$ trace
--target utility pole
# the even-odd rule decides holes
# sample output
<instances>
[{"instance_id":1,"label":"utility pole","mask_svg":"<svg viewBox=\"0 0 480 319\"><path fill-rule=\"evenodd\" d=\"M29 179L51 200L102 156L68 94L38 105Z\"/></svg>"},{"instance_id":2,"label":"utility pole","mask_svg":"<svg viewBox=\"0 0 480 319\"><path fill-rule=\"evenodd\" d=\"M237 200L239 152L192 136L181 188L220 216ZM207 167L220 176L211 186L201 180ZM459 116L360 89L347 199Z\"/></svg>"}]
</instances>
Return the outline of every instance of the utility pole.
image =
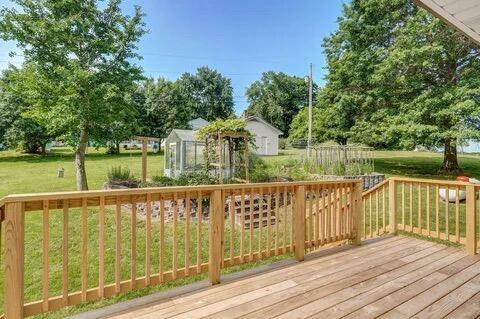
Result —
<instances>
[{"instance_id":1,"label":"utility pole","mask_svg":"<svg viewBox=\"0 0 480 319\"><path fill-rule=\"evenodd\" d=\"M309 83L309 96L308 117L308 131L307 150L307 158L311 160L312 154L312 118L313 90L313 68L312 63L310 63L310 67L308 79Z\"/></svg>"}]
</instances>

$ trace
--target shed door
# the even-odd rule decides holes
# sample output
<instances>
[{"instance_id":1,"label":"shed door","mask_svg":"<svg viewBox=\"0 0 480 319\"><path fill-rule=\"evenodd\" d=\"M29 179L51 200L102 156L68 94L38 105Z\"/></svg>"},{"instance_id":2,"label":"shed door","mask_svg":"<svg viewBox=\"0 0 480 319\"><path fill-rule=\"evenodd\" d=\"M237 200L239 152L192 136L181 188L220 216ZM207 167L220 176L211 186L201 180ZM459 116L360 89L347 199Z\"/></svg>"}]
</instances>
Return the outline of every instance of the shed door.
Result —
<instances>
[{"instance_id":1,"label":"shed door","mask_svg":"<svg viewBox=\"0 0 480 319\"><path fill-rule=\"evenodd\" d=\"M260 147L261 151L261 154L266 154L264 155L268 154L268 148L267 150L268 141L268 137L266 136L262 136L261 139L261 143Z\"/></svg>"}]
</instances>

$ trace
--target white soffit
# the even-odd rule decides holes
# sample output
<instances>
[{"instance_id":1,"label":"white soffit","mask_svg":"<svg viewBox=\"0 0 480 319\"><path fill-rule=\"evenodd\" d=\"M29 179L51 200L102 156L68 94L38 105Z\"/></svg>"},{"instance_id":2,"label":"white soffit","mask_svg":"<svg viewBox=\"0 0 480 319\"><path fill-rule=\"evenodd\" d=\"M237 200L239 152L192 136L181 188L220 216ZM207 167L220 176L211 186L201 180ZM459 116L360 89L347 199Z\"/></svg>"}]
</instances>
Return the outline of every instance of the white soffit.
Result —
<instances>
[{"instance_id":1,"label":"white soffit","mask_svg":"<svg viewBox=\"0 0 480 319\"><path fill-rule=\"evenodd\" d=\"M414 0L417 4L429 11L437 17L459 30L474 41L478 45L480 45L480 0Z\"/></svg>"}]
</instances>

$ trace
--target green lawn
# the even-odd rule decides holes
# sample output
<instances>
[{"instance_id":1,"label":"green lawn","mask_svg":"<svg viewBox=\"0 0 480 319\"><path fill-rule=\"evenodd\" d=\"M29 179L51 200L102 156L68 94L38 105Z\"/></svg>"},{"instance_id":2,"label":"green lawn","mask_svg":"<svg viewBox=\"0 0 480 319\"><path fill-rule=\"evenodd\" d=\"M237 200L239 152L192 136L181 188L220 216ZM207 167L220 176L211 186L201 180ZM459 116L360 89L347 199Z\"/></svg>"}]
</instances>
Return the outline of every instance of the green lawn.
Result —
<instances>
[{"instance_id":1,"label":"green lawn","mask_svg":"<svg viewBox=\"0 0 480 319\"><path fill-rule=\"evenodd\" d=\"M0 151L0 197L10 194L19 193L61 191L71 191L76 189L75 178L75 170L73 162L74 156L71 150L67 148L54 149L52 153L46 156L31 155L10 151ZM141 177L141 151L124 151L119 155L106 155L104 149L96 150L90 147L86 158L87 176L90 189L100 189L106 179L107 170L114 165L119 165L128 167L137 177ZM147 173L149 177L162 174L163 170L163 155L155 154L152 153L148 155ZM57 178L57 170L61 167L65 169L65 178Z\"/></svg>"},{"instance_id":2,"label":"green lawn","mask_svg":"<svg viewBox=\"0 0 480 319\"><path fill-rule=\"evenodd\" d=\"M45 157L22 154L10 151L0 152L0 197L15 193L44 192L75 190L75 181L72 151L62 147ZM387 176L402 176L441 179L453 179L453 176L446 176L437 172L442 160L441 154L421 152L378 151L375 154L375 171L387 174ZM41 299L41 282L42 266L41 239L42 219L40 213L30 213L26 220L26 273L25 295L26 302ZM139 178L141 167L141 151L124 152L120 155L105 155L104 151L91 148L87 156L87 172L90 189L100 189L105 181L108 168L116 165L127 166ZM105 300L69 308L42 317L56 318L144 295L157 291L203 279L206 275L201 275L171 282L165 285L150 287ZM50 283L52 296L59 294L61 286L61 271L59 267L61 258L61 212L52 211L50 215L51 227L50 260L52 264L50 271L52 277ZM72 291L80 289L80 254L79 249L80 223L78 211L72 208L70 222L70 242L69 253L70 261L69 278ZM98 213L92 208L89 215L89 287L95 286L98 276L97 262L98 256ZM122 256L122 279L128 278L130 265L129 233L130 225L129 213L125 213L122 217L123 221ZM107 277L108 281L113 280L114 240L113 232L114 228L113 214L108 210L107 217ZM468 176L480 178L480 156L476 155L460 156L460 164ZM145 222L139 219L137 226L138 234L137 244L138 252L138 275L142 276L145 250ZM298 159L306 153L301 150L285 150L278 156L264 158L268 164L285 163L293 159ZM163 167L163 155L149 154L148 169L148 176L161 175ZM171 225L166 224L166 249L171 252ZM229 272L270 262L271 259L225 270ZM158 226L153 222L153 247L158 247ZM183 225L179 222L179 249L183 248ZM57 178L57 170L60 166L65 168L65 179ZM204 259L209 253L206 238L202 247ZM171 254L166 252L166 268L171 264ZM152 261L158 260L158 251L153 250ZM192 237L191 244L192 250L196 245L196 238ZM412 210L413 224L416 222L415 210ZM183 251L179 256L180 266L183 262ZM154 264L152 271L158 270L158 264ZM195 251L191 250L190 253L193 260ZM255 230L255 238L261 235ZM4 288L0 287L0 297ZM238 235L235 239L238 248ZM203 234L209 234L206 228ZM228 228L226 241L228 246ZM407 210L408 218L411 211ZM266 234L264 230L262 237Z\"/></svg>"}]
</instances>

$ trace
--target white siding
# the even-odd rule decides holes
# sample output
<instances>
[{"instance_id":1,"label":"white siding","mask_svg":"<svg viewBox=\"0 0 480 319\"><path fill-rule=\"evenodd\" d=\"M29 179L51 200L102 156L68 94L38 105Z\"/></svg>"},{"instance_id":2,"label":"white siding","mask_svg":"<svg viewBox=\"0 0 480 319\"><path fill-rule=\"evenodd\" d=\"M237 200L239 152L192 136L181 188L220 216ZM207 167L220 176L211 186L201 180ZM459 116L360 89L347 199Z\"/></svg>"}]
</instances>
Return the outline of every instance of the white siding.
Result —
<instances>
[{"instance_id":1,"label":"white siding","mask_svg":"<svg viewBox=\"0 0 480 319\"><path fill-rule=\"evenodd\" d=\"M249 120L246 125L247 130L251 132L255 137L256 153L260 155L278 155L278 149L279 139L278 132L261 122L254 120ZM261 141L266 139L266 145Z\"/></svg>"}]
</instances>

